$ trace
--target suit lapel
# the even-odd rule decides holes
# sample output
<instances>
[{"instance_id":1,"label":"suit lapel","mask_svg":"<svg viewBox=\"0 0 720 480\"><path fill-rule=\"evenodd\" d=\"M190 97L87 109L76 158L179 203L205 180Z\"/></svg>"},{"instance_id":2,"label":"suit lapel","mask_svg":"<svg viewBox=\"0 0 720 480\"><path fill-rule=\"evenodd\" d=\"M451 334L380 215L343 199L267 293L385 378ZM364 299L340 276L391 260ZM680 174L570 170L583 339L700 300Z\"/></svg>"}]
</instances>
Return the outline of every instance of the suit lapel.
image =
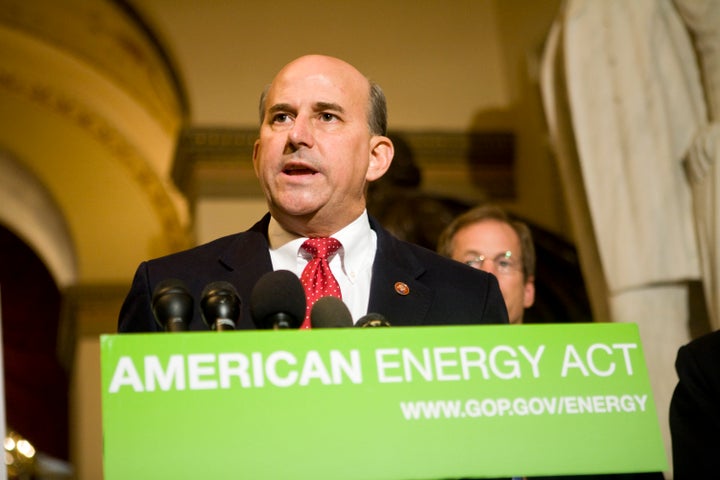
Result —
<instances>
[{"instance_id":1,"label":"suit lapel","mask_svg":"<svg viewBox=\"0 0 720 480\"><path fill-rule=\"evenodd\" d=\"M235 286L242 299L245 308L249 308L250 297L254 286L262 275L273 270L269 251L267 233L267 226L270 218L268 214L247 231L237 236L235 240L218 256L217 260L220 265L227 273L227 280Z\"/></svg>"},{"instance_id":2,"label":"suit lapel","mask_svg":"<svg viewBox=\"0 0 720 480\"><path fill-rule=\"evenodd\" d=\"M371 218L370 222L377 235L377 251L373 267L368 313L381 313L394 326L422 325L426 323L426 317L435 293L418 279L426 269L412 252L380 226Z\"/></svg>"}]
</instances>

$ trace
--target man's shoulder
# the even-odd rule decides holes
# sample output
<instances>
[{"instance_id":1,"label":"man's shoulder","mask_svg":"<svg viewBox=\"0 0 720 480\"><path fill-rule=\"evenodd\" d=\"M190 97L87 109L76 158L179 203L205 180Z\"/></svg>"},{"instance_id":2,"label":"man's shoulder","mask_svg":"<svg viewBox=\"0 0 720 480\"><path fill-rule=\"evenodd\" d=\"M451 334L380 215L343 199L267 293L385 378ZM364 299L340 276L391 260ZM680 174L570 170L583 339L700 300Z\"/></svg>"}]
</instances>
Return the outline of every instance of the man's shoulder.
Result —
<instances>
[{"instance_id":1,"label":"man's shoulder","mask_svg":"<svg viewBox=\"0 0 720 480\"><path fill-rule=\"evenodd\" d=\"M697 338L680 348L677 354L676 365L677 374L681 377L685 377L701 372L715 379L715 383L720 383L720 371L717 367L720 363L720 331L715 331Z\"/></svg>"},{"instance_id":2,"label":"man's shoulder","mask_svg":"<svg viewBox=\"0 0 720 480\"><path fill-rule=\"evenodd\" d=\"M149 263L163 263L195 257L204 257L219 253L231 248L233 244L241 241L246 236L247 232L241 232L224 236L199 245L175 252L149 260Z\"/></svg>"},{"instance_id":3,"label":"man's shoulder","mask_svg":"<svg viewBox=\"0 0 720 480\"><path fill-rule=\"evenodd\" d=\"M255 253L258 248L262 248L267 249L267 223L264 218L247 230L223 236L193 247L149 260L147 263L152 264L162 264L185 263L196 261L204 261L209 258L222 258L228 255L233 257L246 254L250 252Z\"/></svg>"},{"instance_id":4,"label":"man's shoulder","mask_svg":"<svg viewBox=\"0 0 720 480\"><path fill-rule=\"evenodd\" d=\"M696 338L681 348L681 351L687 352L695 356L708 356L720 359L720 330L708 333Z\"/></svg>"},{"instance_id":5,"label":"man's shoulder","mask_svg":"<svg viewBox=\"0 0 720 480\"><path fill-rule=\"evenodd\" d=\"M455 260L443 256L436 252L425 247L402 240L396 237L386 230L378 229L378 236L381 246L386 250L385 255L400 257L406 261L410 261L414 262L430 273L436 273L449 278L455 278L458 282L479 281L486 279L490 276L487 272L473 268Z\"/></svg>"}]
</instances>

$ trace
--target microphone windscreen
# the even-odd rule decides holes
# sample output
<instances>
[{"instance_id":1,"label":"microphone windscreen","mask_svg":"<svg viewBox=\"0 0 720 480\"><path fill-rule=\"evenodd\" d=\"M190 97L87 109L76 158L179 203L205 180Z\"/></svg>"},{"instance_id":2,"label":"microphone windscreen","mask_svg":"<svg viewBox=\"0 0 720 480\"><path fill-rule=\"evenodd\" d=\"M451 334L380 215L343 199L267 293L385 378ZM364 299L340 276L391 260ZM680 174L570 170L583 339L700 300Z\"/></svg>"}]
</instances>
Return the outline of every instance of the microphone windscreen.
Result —
<instances>
[{"instance_id":1,"label":"microphone windscreen","mask_svg":"<svg viewBox=\"0 0 720 480\"><path fill-rule=\"evenodd\" d=\"M353 324L352 316L348 308L342 300L333 296L326 296L317 300L313 306L310 315L312 328L338 328L351 327Z\"/></svg>"},{"instance_id":2,"label":"microphone windscreen","mask_svg":"<svg viewBox=\"0 0 720 480\"><path fill-rule=\"evenodd\" d=\"M286 270L278 270L264 274L258 281L251 292L250 307L252 318L258 328L263 329L269 329L273 328L274 317L279 314L287 315L292 318L292 323L299 327L305 317L306 303L306 294L299 279L293 272Z\"/></svg>"},{"instance_id":3,"label":"microphone windscreen","mask_svg":"<svg viewBox=\"0 0 720 480\"><path fill-rule=\"evenodd\" d=\"M378 313L369 313L362 317L361 317L355 325L357 327L390 327L391 325L389 321L382 315Z\"/></svg>"},{"instance_id":4,"label":"microphone windscreen","mask_svg":"<svg viewBox=\"0 0 720 480\"><path fill-rule=\"evenodd\" d=\"M192 317L194 301L192 296L183 281L175 278L169 278L158 283L153 292L151 307L156 321L163 330L176 331L185 331Z\"/></svg>"},{"instance_id":5,"label":"microphone windscreen","mask_svg":"<svg viewBox=\"0 0 720 480\"><path fill-rule=\"evenodd\" d=\"M215 281L206 285L201 294L201 301L200 306L203 319L210 329L219 330L233 330L240 316L240 310L241 300L234 286L228 282L224 281Z\"/></svg>"}]
</instances>

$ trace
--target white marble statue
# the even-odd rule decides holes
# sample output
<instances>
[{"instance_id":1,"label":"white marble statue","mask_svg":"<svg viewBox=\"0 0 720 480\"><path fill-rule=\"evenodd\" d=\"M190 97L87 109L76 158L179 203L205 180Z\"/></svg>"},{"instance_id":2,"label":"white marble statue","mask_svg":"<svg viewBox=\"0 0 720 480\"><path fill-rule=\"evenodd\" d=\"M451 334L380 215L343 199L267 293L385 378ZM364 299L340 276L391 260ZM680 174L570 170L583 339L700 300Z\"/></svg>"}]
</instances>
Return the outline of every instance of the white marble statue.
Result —
<instances>
[{"instance_id":1,"label":"white marble statue","mask_svg":"<svg viewBox=\"0 0 720 480\"><path fill-rule=\"evenodd\" d=\"M712 121L720 112L720 0L566 0L551 32L544 51L541 84L546 115L584 274L596 320L638 323L669 461L671 452L667 413L676 378L673 362L678 348L689 340L688 281L702 279L712 325L718 329L718 272L720 261L716 254L719 207L715 192L720 178L714 162L720 153L720 127ZM702 46L711 58L703 60Z\"/></svg>"}]
</instances>

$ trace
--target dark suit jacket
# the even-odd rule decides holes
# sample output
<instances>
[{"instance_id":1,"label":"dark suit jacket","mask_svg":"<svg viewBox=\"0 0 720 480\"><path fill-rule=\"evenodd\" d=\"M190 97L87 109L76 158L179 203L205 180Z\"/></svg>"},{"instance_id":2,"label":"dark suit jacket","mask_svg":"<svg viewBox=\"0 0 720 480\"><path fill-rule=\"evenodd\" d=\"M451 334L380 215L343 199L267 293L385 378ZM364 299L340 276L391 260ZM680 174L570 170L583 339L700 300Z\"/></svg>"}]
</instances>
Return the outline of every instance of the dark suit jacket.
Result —
<instances>
[{"instance_id":1,"label":"dark suit jacket","mask_svg":"<svg viewBox=\"0 0 720 480\"><path fill-rule=\"evenodd\" d=\"M714 478L720 477L720 330L698 338L679 349L675 365L679 379L671 401L670 412L674 476L675 480Z\"/></svg>"},{"instance_id":2,"label":"dark suit jacket","mask_svg":"<svg viewBox=\"0 0 720 480\"><path fill-rule=\"evenodd\" d=\"M424 248L398 240L371 218L371 226L377 234L377 253L374 261L368 312L383 314L393 326L508 323L507 312L496 278L491 275L438 255ZM156 331L160 329L151 311L151 301L154 288L162 280L176 278L185 282L195 300L194 314L190 326L190 330L204 330L208 328L202 320L198 304L202 291L207 284L214 281L226 281L235 286L242 300L241 317L236 329L252 329L257 328L251 319L249 301L254 285L262 275L272 270L267 235L269 214L247 231L228 236L185 251L141 263L137 270L130 290L121 309L118 326L118 332ZM409 288L408 295L400 295L395 288L395 282L405 282Z\"/></svg>"}]
</instances>

